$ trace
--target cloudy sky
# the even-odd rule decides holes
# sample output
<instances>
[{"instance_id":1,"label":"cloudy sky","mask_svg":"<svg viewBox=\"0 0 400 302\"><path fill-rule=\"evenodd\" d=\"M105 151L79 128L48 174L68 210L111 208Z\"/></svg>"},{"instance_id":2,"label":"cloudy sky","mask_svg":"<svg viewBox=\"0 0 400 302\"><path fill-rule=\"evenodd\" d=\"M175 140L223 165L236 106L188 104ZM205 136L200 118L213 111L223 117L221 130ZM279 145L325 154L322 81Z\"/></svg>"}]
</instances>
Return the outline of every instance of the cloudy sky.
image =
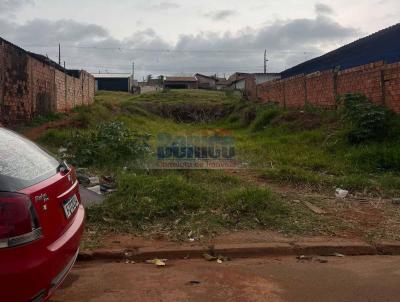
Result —
<instances>
[{"instance_id":1,"label":"cloudy sky","mask_svg":"<svg viewBox=\"0 0 400 302\"><path fill-rule=\"evenodd\" d=\"M62 59L69 68L86 69L92 72L131 72L132 61L135 61L136 76L140 78L148 74L181 75L197 72L224 75L236 71L263 72L263 51L268 49L268 72L278 72L364 36L394 24L400 22L400 0L337 0L333 1L297 0L204 0L200 1L188 0L67 0L0 0L0 36L29 50L46 55L57 61L59 42L62 47Z\"/></svg>"}]
</instances>

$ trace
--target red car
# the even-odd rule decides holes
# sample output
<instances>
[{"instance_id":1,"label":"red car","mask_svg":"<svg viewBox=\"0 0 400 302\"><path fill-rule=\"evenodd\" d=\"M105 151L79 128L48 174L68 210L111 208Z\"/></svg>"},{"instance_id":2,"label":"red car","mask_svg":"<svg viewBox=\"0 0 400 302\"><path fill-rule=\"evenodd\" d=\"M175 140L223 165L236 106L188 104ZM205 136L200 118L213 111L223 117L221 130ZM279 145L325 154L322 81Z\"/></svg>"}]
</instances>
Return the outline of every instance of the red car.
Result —
<instances>
[{"instance_id":1,"label":"red car","mask_svg":"<svg viewBox=\"0 0 400 302\"><path fill-rule=\"evenodd\" d=\"M9 302L46 301L62 282L74 264L78 254L80 240L83 232L85 213L80 200L79 187L75 171L64 162L60 162L30 141L9 130L0 127L0 302Z\"/></svg>"}]
</instances>

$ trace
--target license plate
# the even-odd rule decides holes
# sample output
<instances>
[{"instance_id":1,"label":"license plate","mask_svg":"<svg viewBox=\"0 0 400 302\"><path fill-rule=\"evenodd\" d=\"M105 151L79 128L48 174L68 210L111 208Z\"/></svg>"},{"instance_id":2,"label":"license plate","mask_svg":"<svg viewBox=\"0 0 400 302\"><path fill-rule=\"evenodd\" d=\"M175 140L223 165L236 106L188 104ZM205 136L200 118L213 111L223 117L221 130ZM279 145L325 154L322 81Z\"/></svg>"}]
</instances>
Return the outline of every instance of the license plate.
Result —
<instances>
[{"instance_id":1,"label":"license plate","mask_svg":"<svg viewBox=\"0 0 400 302\"><path fill-rule=\"evenodd\" d=\"M63 206L64 212L66 216L67 219L71 217L71 216L79 206L79 202L76 196L77 195L74 195L68 200L64 202Z\"/></svg>"}]
</instances>

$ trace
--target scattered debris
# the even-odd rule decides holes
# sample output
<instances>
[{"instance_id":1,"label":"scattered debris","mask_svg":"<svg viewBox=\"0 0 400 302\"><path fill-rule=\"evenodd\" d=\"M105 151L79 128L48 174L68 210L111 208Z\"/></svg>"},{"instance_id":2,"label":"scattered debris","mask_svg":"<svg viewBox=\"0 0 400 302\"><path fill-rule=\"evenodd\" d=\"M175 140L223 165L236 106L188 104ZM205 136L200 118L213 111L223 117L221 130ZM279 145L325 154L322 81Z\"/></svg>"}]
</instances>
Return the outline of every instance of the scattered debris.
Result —
<instances>
[{"instance_id":1,"label":"scattered debris","mask_svg":"<svg viewBox=\"0 0 400 302\"><path fill-rule=\"evenodd\" d=\"M322 209L307 201L303 201L304 205L313 212L317 214L326 214L326 211Z\"/></svg>"},{"instance_id":2,"label":"scattered debris","mask_svg":"<svg viewBox=\"0 0 400 302\"><path fill-rule=\"evenodd\" d=\"M126 259L125 264L135 264L136 262L132 260L127 260Z\"/></svg>"},{"instance_id":3,"label":"scattered debris","mask_svg":"<svg viewBox=\"0 0 400 302\"><path fill-rule=\"evenodd\" d=\"M400 198L393 198L392 201L393 204L400 205Z\"/></svg>"},{"instance_id":4,"label":"scattered debris","mask_svg":"<svg viewBox=\"0 0 400 302\"><path fill-rule=\"evenodd\" d=\"M189 285L196 285L201 284L201 281L196 280L192 280L186 283Z\"/></svg>"},{"instance_id":5,"label":"scattered debris","mask_svg":"<svg viewBox=\"0 0 400 302\"><path fill-rule=\"evenodd\" d=\"M167 259L155 259L151 260L146 260L145 262L149 264L153 264L159 267L165 267L166 265L166 263Z\"/></svg>"},{"instance_id":6,"label":"scattered debris","mask_svg":"<svg viewBox=\"0 0 400 302\"><path fill-rule=\"evenodd\" d=\"M232 260L228 257L220 255L216 256L215 256L205 253L204 255L203 253L203 258L208 261L217 261L217 263L221 263L220 264L227 261L231 261Z\"/></svg>"},{"instance_id":7,"label":"scattered debris","mask_svg":"<svg viewBox=\"0 0 400 302\"><path fill-rule=\"evenodd\" d=\"M218 259L218 258L209 254L205 253L204 252L203 257L204 259L208 261L214 261Z\"/></svg>"},{"instance_id":8,"label":"scattered debris","mask_svg":"<svg viewBox=\"0 0 400 302\"><path fill-rule=\"evenodd\" d=\"M87 188L87 189L100 195L101 194L101 190L100 185L98 185L96 186Z\"/></svg>"},{"instance_id":9,"label":"scattered debris","mask_svg":"<svg viewBox=\"0 0 400 302\"><path fill-rule=\"evenodd\" d=\"M225 256L220 255L216 258L219 258L217 259L223 262L231 261L231 259L230 258Z\"/></svg>"},{"instance_id":10,"label":"scattered debris","mask_svg":"<svg viewBox=\"0 0 400 302\"><path fill-rule=\"evenodd\" d=\"M310 261L314 258L312 256L300 255L301 256L297 256L296 258L301 261Z\"/></svg>"},{"instance_id":11,"label":"scattered debris","mask_svg":"<svg viewBox=\"0 0 400 302\"><path fill-rule=\"evenodd\" d=\"M89 177L90 185L92 186L96 186L100 184L100 180L99 177L95 176L91 177Z\"/></svg>"},{"instance_id":12,"label":"scattered debris","mask_svg":"<svg viewBox=\"0 0 400 302\"><path fill-rule=\"evenodd\" d=\"M335 194L336 198L345 199L349 193L349 191L348 190L344 190L339 188L337 188L335 192Z\"/></svg>"},{"instance_id":13,"label":"scattered debris","mask_svg":"<svg viewBox=\"0 0 400 302\"><path fill-rule=\"evenodd\" d=\"M78 182L82 185L85 186L89 186L90 184L90 180L88 175L86 169L79 168L76 170Z\"/></svg>"},{"instance_id":14,"label":"scattered debris","mask_svg":"<svg viewBox=\"0 0 400 302\"><path fill-rule=\"evenodd\" d=\"M346 256L344 255L339 253L335 253L331 256L340 257L342 258Z\"/></svg>"},{"instance_id":15,"label":"scattered debris","mask_svg":"<svg viewBox=\"0 0 400 302\"><path fill-rule=\"evenodd\" d=\"M305 261L313 261L321 263L328 263L328 260L326 259L321 258L317 257L302 255L295 257L299 260L298 261L304 262Z\"/></svg>"}]
</instances>

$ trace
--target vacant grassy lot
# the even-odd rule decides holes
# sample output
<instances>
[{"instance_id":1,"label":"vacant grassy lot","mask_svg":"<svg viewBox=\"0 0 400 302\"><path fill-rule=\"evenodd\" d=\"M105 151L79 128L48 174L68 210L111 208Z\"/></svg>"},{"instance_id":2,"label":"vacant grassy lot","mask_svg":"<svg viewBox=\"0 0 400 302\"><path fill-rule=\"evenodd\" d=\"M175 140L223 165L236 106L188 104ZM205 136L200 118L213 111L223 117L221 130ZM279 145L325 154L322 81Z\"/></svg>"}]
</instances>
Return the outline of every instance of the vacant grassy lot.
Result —
<instances>
[{"instance_id":1,"label":"vacant grassy lot","mask_svg":"<svg viewBox=\"0 0 400 302\"><path fill-rule=\"evenodd\" d=\"M62 146L68 148L76 165L87 168L95 174L112 175L117 179L118 191L110 196L103 205L88 210L88 229L95 230L142 233L140 234L162 234L174 239L201 238L224 230L261 229L275 230L286 233L360 236L370 238L399 238L400 212L386 198L397 197L400 191L400 139L398 118L390 117L390 133L356 143L349 141L349 136L354 126L344 120L342 111L321 111L310 108L303 111L291 111L280 109L272 105L250 104L233 93L198 91L172 91L137 96L121 93L99 92L93 106L79 108L63 119L69 120L69 126L47 130L38 138L38 142L55 152ZM177 171L137 169L137 162L152 154L156 135L161 132L193 135L225 129L231 132L236 142L238 157L248 168L237 171ZM345 202L334 200L334 190L338 187L351 191L354 200ZM304 206L303 201L311 202L327 211L328 215L317 215ZM47 120L42 117L35 125ZM361 204L355 198L368 201Z\"/></svg>"}]
</instances>

